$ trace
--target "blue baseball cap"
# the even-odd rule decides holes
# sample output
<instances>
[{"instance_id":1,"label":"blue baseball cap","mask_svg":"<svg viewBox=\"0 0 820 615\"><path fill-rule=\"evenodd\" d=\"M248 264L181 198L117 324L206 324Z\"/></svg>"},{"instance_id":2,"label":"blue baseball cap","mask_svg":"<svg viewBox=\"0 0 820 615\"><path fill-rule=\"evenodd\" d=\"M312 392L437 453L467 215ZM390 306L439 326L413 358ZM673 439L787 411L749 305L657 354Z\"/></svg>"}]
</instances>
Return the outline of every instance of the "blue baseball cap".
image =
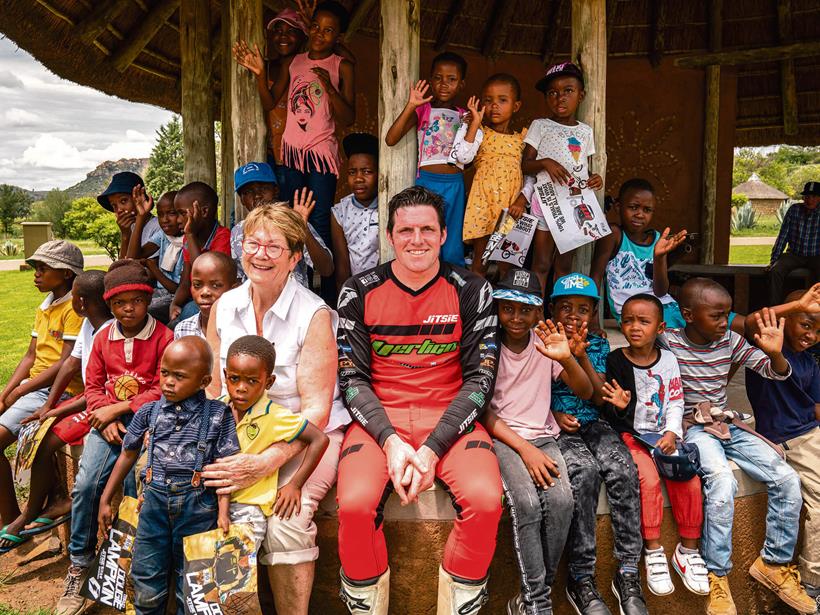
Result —
<instances>
[{"instance_id":1,"label":"blue baseball cap","mask_svg":"<svg viewBox=\"0 0 820 615\"><path fill-rule=\"evenodd\" d=\"M556 281L550 298L553 300L558 297L569 296L582 296L592 298L596 303L599 299L598 290L594 281L589 277L579 273L574 273L561 277Z\"/></svg>"},{"instance_id":2,"label":"blue baseball cap","mask_svg":"<svg viewBox=\"0 0 820 615\"><path fill-rule=\"evenodd\" d=\"M277 181L274 173L270 165L264 162L250 162L237 168L234 174L235 192L239 192L240 188L248 183L255 182L271 183L277 186Z\"/></svg>"}]
</instances>

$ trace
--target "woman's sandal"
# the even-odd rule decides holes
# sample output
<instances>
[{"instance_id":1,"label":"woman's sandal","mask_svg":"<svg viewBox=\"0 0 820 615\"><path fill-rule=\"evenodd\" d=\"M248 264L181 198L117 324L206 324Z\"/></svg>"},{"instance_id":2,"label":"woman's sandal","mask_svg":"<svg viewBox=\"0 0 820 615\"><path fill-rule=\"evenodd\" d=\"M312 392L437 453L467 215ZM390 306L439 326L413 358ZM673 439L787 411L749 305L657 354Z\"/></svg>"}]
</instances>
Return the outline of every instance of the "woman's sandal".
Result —
<instances>
[{"instance_id":1,"label":"woman's sandal","mask_svg":"<svg viewBox=\"0 0 820 615\"><path fill-rule=\"evenodd\" d=\"M6 553L15 549L21 545L31 540L31 536L20 536L7 533L4 530L0 535L0 540L4 540L12 542L13 544L8 546L0 547L0 554Z\"/></svg>"},{"instance_id":2,"label":"woman's sandal","mask_svg":"<svg viewBox=\"0 0 820 615\"><path fill-rule=\"evenodd\" d=\"M71 517L70 512L53 519L46 517L39 517L30 522L41 524L33 528L22 530L19 535L22 537L25 536L35 536L51 530L69 521Z\"/></svg>"}]
</instances>

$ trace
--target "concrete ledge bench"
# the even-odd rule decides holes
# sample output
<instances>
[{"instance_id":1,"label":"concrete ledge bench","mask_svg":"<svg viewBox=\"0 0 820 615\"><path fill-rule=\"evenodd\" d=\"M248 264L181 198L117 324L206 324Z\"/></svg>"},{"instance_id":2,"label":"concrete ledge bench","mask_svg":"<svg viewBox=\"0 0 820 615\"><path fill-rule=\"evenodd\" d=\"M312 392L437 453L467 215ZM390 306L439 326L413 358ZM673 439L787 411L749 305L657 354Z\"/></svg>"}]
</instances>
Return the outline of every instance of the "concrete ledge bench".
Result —
<instances>
[{"instance_id":1,"label":"concrete ledge bench","mask_svg":"<svg viewBox=\"0 0 820 615\"><path fill-rule=\"evenodd\" d=\"M415 615L435 612L438 567L455 515L449 496L441 487L435 486L420 495L417 503L402 507L397 496L391 495L386 504L384 525L391 565L391 615ZM754 481L732 464L739 488L735 505L734 570L729 577L739 614L763 613L769 597L746 573L760 551L765 533L766 487ZM338 597L338 578L339 566L337 538L338 525L335 489L321 502L316 516L320 554L310 612L332 615L345 615L346 611ZM504 613L506 601L519 591L519 570L512 548L512 530L509 515L505 512L500 523L497 548L490 572L490 603L481 611L494 615ZM598 586L613 613L619 612L609 585L616 569L608 502L603 487L598 502L597 553ZM671 596L657 597L645 590L650 613L667 615L705 612L705 599L687 591L673 571L676 590ZM662 540L668 556L677 545L677 531L665 493L666 508L662 528ZM556 613L571 613L571 608L565 598L566 563L561 566L553 594Z\"/></svg>"},{"instance_id":2,"label":"concrete ledge bench","mask_svg":"<svg viewBox=\"0 0 820 615\"><path fill-rule=\"evenodd\" d=\"M691 277L707 277L715 280L720 283L732 293L733 299L733 310L744 315L765 305L768 299L765 265L714 265L692 264L675 264L669 269L670 279L676 280L680 283ZM808 287L812 281L812 272L805 268L799 268L790 273L786 287L786 292L800 288Z\"/></svg>"}]
</instances>

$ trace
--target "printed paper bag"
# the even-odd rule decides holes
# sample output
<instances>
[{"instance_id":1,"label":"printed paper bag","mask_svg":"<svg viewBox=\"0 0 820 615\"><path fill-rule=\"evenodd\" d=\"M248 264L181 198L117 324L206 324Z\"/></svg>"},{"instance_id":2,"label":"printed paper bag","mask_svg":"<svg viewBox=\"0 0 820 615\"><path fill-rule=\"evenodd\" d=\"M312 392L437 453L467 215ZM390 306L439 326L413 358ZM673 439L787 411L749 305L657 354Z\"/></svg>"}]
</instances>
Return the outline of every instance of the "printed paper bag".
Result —
<instances>
[{"instance_id":1,"label":"printed paper bag","mask_svg":"<svg viewBox=\"0 0 820 615\"><path fill-rule=\"evenodd\" d=\"M125 496L121 502L117 517L99 551L97 558L89 570L89 574L79 593L85 597L121 611L126 611L126 598L132 591L128 573L130 569L138 519L138 499Z\"/></svg>"},{"instance_id":2,"label":"printed paper bag","mask_svg":"<svg viewBox=\"0 0 820 615\"><path fill-rule=\"evenodd\" d=\"M539 209L546 221L559 252L563 254L580 246L597 240L611 233L609 225L593 191L586 187L586 182L578 182L573 176L567 185L555 184L542 174L540 174L535 186L532 205L535 212Z\"/></svg>"},{"instance_id":3,"label":"printed paper bag","mask_svg":"<svg viewBox=\"0 0 820 615\"><path fill-rule=\"evenodd\" d=\"M219 529L185 537L183 543L185 560L184 567L184 578L185 612L189 615L199 615L206 613L213 615L247 615L261 612L258 601L256 572L257 566L256 551L252 528L246 524L232 524L227 536Z\"/></svg>"}]
</instances>

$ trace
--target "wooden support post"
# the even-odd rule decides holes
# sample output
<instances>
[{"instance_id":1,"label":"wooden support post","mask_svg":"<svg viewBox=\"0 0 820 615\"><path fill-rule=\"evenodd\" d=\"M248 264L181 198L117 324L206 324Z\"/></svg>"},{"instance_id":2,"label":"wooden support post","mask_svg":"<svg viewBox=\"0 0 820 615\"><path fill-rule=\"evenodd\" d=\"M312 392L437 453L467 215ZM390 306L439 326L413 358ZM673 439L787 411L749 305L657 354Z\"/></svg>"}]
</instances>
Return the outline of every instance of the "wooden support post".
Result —
<instances>
[{"instance_id":1,"label":"wooden support post","mask_svg":"<svg viewBox=\"0 0 820 615\"><path fill-rule=\"evenodd\" d=\"M820 55L820 41L810 41L782 45L741 50L710 52L679 57L673 61L676 66L684 68L697 68L715 64L724 65L737 65L793 59Z\"/></svg>"},{"instance_id":2,"label":"wooden support post","mask_svg":"<svg viewBox=\"0 0 820 615\"><path fill-rule=\"evenodd\" d=\"M782 107L783 111L783 123L784 133L789 136L795 136L798 132L798 111L797 90L794 65L794 59L785 59L780 61ZM790 43L792 39L792 11L791 0L778 0L777 8L778 12L778 25L779 37L782 44Z\"/></svg>"},{"instance_id":3,"label":"wooden support post","mask_svg":"<svg viewBox=\"0 0 820 615\"><path fill-rule=\"evenodd\" d=\"M210 7L209 0L182 0L180 8L180 41L182 98L181 107L183 126L184 182L202 181L212 186L216 183L215 150L211 76Z\"/></svg>"},{"instance_id":4,"label":"wooden support post","mask_svg":"<svg viewBox=\"0 0 820 615\"><path fill-rule=\"evenodd\" d=\"M380 255L382 263L392 258L392 249L386 241L389 199L395 194L414 183L417 160L417 149L415 132L411 131L396 146L388 147L383 143L389 127L405 106L410 88L418 79L420 42L420 9L419 0L380 0L381 25L380 36L379 102L378 109L380 146L379 151L379 186L378 199L381 246Z\"/></svg>"},{"instance_id":5,"label":"wooden support post","mask_svg":"<svg viewBox=\"0 0 820 615\"><path fill-rule=\"evenodd\" d=\"M74 34L85 43L90 44L107 28L110 23L124 8L130 4L131 0L105 0L93 8L91 12L87 15L78 23Z\"/></svg>"},{"instance_id":6,"label":"wooden support post","mask_svg":"<svg viewBox=\"0 0 820 615\"><path fill-rule=\"evenodd\" d=\"M124 72L133 62L158 31L180 6L180 0L164 0L155 5L152 9L141 21L135 31L126 35L126 43L116 51L112 58L112 63L119 72Z\"/></svg>"},{"instance_id":7,"label":"wooden support post","mask_svg":"<svg viewBox=\"0 0 820 615\"><path fill-rule=\"evenodd\" d=\"M222 82L220 115L221 119L220 152L221 188L220 201L222 205L222 212L221 223L225 226L229 226L231 215L235 210L238 201L234 191L234 144L232 124L231 93L231 83L234 77L234 73L231 66L234 62L232 54L228 52L220 53ZM232 44L229 28L225 27L220 29L220 36L217 40L217 44L226 51L230 49ZM230 2L226 1L221 4L221 23L227 25L230 20Z\"/></svg>"},{"instance_id":8,"label":"wooden support post","mask_svg":"<svg viewBox=\"0 0 820 615\"><path fill-rule=\"evenodd\" d=\"M704 264L713 264L715 253L715 224L717 208L717 177L720 103L720 65L709 65L706 70L706 82L703 162L702 205L701 229L702 237L700 260ZM719 51L722 44L722 0L709 0L709 42L711 51Z\"/></svg>"},{"instance_id":9,"label":"wooden support post","mask_svg":"<svg viewBox=\"0 0 820 615\"><path fill-rule=\"evenodd\" d=\"M656 68L660 65L665 49L666 4L662 2L652 2L650 7L651 15L650 40L650 49L649 58L651 66Z\"/></svg>"},{"instance_id":10,"label":"wooden support post","mask_svg":"<svg viewBox=\"0 0 820 615\"><path fill-rule=\"evenodd\" d=\"M592 126L596 152L592 157L590 172L606 177L606 83L607 51L606 16L607 0L572 0L572 47L571 57L580 67L584 74L586 96L579 109L578 120ZM572 270L587 274L590 268L594 244L590 243L576 250ZM596 192L599 203L603 204L604 190Z\"/></svg>"},{"instance_id":11,"label":"wooden support post","mask_svg":"<svg viewBox=\"0 0 820 615\"><path fill-rule=\"evenodd\" d=\"M223 83L223 95L230 96L230 112L233 147L233 165L238 166L253 161L264 161L266 154L265 141L267 128L254 77L251 73L232 60L230 51L227 47L222 53L230 67L229 89ZM222 28L228 35L228 39L231 43L241 39L247 42L252 49L255 43L260 49L264 48L264 33L259 24L263 24L262 0L225 0L229 5L228 23L223 23ZM236 222L244 219L244 212L235 200Z\"/></svg>"}]
</instances>

